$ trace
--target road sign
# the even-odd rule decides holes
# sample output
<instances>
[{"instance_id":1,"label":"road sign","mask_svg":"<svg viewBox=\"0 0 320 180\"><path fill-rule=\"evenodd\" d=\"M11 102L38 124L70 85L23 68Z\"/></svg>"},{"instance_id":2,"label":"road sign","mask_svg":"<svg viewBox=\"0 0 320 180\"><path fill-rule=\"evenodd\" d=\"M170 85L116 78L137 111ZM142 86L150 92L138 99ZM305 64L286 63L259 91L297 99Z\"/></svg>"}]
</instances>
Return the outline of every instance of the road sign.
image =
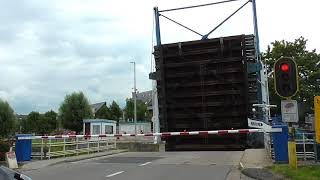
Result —
<instances>
[{"instance_id":1,"label":"road sign","mask_svg":"<svg viewBox=\"0 0 320 180\"><path fill-rule=\"evenodd\" d=\"M299 119L298 114L298 108L297 101L295 100L283 100L281 101L281 105L282 121L285 122L290 122L297 123Z\"/></svg>"},{"instance_id":2,"label":"road sign","mask_svg":"<svg viewBox=\"0 0 320 180\"><path fill-rule=\"evenodd\" d=\"M16 157L15 152L11 151L6 153L5 152L5 156L6 162L9 168L13 169L17 169L18 167L17 161Z\"/></svg>"},{"instance_id":3,"label":"road sign","mask_svg":"<svg viewBox=\"0 0 320 180\"><path fill-rule=\"evenodd\" d=\"M315 96L314 99L314 109L315 113L314 117L315 129L316 137L316 141L319 145L320 143L320 96Z\"/></svg>"},{"instance_id":4,"label":"road sign","mask_svg":"<svg viewBox=\"0 0 320 180\"><path fill-rule=\"evenodd\" d=\"M272 129L272 126L269 125L261 121L251 120L249 117L248 119L248 126L251 127L256 128L263 129L267 131Z\"/></svg>"}]
</instances>

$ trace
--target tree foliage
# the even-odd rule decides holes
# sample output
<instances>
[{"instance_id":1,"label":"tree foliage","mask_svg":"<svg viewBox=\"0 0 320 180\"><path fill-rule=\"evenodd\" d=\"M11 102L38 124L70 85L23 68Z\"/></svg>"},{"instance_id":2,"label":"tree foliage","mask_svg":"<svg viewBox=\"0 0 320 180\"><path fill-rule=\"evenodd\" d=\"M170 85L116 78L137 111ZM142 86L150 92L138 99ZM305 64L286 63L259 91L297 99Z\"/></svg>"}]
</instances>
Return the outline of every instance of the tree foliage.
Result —
<instances>
[{"instance_id":1,"label":"tree foliage","mask_svg":"<svg viewBox=\"0 0 320 180\"><path fill-rule=\"evenodd\" d=\"M0 98L0 137L6 137L10 136L13 132L14 128L15 118L14 112L13 110L8 103L9 102L2 101Z\"/></svg>"},{"instance_id":2,"label":"tree foliage","mask_svg":"<svg viewBox=\"0 0 320 180\"><path fill-rule=\"evenodd\" d=\"M122 111L118 104L114 101L113 101L110 106L109 108L110 110L110 119L114 120L119 121L119 119L120 119L122 115Z\"/></svg>"},{"instance_id":3,"label":"tree foliage","mask_svg":"<svg viewBox=\"0 0 320 180\"><path fill-rule=\"evenodd\" d=\"M58 123L57 118L57 113L51 110L43 114L34 111L29 113L26 119L22 119L20 124L22 128L22 132L25 133L33 133L42 135L51 133L53 131L57 128Z\"/></svg>"},{"instance_id":4,"label":"tree foliage","mask_svg":"<svg viewBox=\"0 0 320 180\"><path fill-rule=\"evenodd\" d=\"M41 115L41 124L39 128L39 132L42 134L49 133L53 131L58 127L57 114L57 113L51 110L51 111L46 112L45 114Z\"/></svg>"},{"instance_id":5,"label":"tree foliage","mask_svg":"<svg viewBox=\"0 0 320 180\"><path fill-rule=\"evenodd\" d=\"M112 119L111 117L111 113L109 108L107 107L109 106L102 106L100 110L97 112L96 111L95 118L106 119Z\"/></svg>"},{"instance_id":6,"label":"tree foliage","mask_svg":"<svg viewBox=\"0 0 320 180\"><path fill-rule=\"evenodd\" d=\"M268 48L266 52L262 54L262 59L266 62L267 66L269 87L270 97L270 103L279 105L277 109L273 111L273 114L280 114L280 99L275 93L274 86L273 73L273 66L276 60L282 56L291 57L296 61L298 67L299 75L299 91L293 99L296 99L304 111L305 112L312 112L313 102L313 97L320 94L320 88L319 90L320 82L320 55L316 53L316 50L308 51L306 48L307 40L301 37L292 42L288 41L276 41L272 43ZM301 115L305 115L302 112Z\"/></svg>"},{"instance_id":7,"label":"tree foliage","mask_svg":"<svg viewBox=\"0 0 320 180\"><path fill-rule=\"evenodd\" d=\"M23 133L32 133L39 134L41 123L41 116L39 112L31 111L33 112L30 112L25 120L21 120L22 122L22 128Z\"/></svg>"},{"instance_id":8,"label":"tree foliage","mask_svg":"<svg viewBox=\"0 0 320 180\"><path fill-rule=\"evenodd\" d=\"M78 92L75 92L70 95L66 95L64 101L61 105L59 109L59 117L64 128L78 132L82 132L82 127L83 119L88 118L93 118L90 106L88 101L84 94L82 92L76 93Z\"/></svg>"},{"instance_id":9,"label":"tree foliage","mask_svg":"<svg viewBox=\"0 0 320 180\"><path fill-rule=\"evenodd\" d=\"M137 100L137 121L150 121L151 119L151 115L149 111L147 110L147 106L143 101L139 100ZM124 110L125 112L125 119L127 120L131 120L131 122L134 118L134 101L131 97L130 99L126 99L126 106Z\"/></svg>"}]
</instances>

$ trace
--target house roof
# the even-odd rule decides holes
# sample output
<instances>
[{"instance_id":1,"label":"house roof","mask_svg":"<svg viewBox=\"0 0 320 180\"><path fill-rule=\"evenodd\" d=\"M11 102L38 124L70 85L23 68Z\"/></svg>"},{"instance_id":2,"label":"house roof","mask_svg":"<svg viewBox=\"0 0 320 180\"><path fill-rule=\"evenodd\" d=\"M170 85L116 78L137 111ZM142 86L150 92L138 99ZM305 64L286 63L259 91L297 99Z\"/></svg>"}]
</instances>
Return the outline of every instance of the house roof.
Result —
<instances>
[{"instance_id":1,"label":"house roof","mask_svg":"<svg viewBox=\"0 0 320 180\"><path fill-rule=\"evenodd\" d=\"M22 119L26 119L28 116L29 115L16 114L16 116L18 120Z\"/></svg>"},{"instance_id":2,"label":"house roof","mask_svg":"<svg viewBox=\"0 0 320 180\"><path fill-rule=\"evenodd\" d=\"M133 122L119 122L120 125L134 125L136 123ZM138 124L142 125L145 124L150 124L153 122L144 121L142 122L136 122L137 125Z\"/></svg>"},{"instance_id":3,"label":"house roof","mask_svg":"<svg viewBox=\"0 0 320 180\"><path fill-rule=\"evenodd\" d=\"M148 91L142 92L137 93L137 100L140 100L146 104L148 105L146 106L152 106L152 90Z\"/></svg>"},{"instance_id":4,"label":"house roof","mask_svg":"<svg viewBox=\"0 0 320 180\"><path fill-rule=\"evenodd\" d=\"M93 113L95 113L101 108L105 105L106 105L106 102L101 102L99 103L98 103L90 105Z\"/></svg>"},{"instance_id":5,"label":"house roof","mask_svg":"<svg viewBox=\"0 0 320 180\"><path fill-rule=\"evenodd\" d=\"M115 123L117 122L113 120L103 119L83 119L83 123L96 122L96 123L98 122L101 123L99 122L110 123Z\"/></svg>"}]
</instances>

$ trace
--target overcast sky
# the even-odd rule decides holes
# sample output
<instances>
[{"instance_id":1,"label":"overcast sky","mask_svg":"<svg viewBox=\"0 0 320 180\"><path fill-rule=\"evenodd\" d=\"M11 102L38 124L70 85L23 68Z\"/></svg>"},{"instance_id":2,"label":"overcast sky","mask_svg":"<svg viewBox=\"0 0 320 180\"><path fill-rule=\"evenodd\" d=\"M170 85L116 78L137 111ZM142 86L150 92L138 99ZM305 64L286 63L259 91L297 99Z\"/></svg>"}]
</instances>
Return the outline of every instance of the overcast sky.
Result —
<instances>
[{"instance_id":1,"label":"overcast sky","mask_svg":"<svg viewBox=\"0 0 320 180\"><path fill-rule=\"evenodd\" d=\"M216 0L138 0L134 1L130 0L0 0L0 98L9 102L17 114L26 114L32 111L44 112L52 109L57 110L65 95L77 91L83 91L91 103L105 101L109 103L113 100L124 106L126 97L130 97L133 84L133 67L130 61L137 61L137 87L139 91L151 90L151 81L147 79L151 66L153 14L153 7L158 5L162 9L213 2ZM303 36L308 39L308 49L320 49L320 29L318 24L320 1L316 0L257 0L257 8L261 50L265 50L268 44L275 40L291 40ZM240 0L238 2L181 11L163 13L167 16L203 34L207 33L246 1ZM228 21L210 36L211 38L224 36L253 33L252 18L252 7L250 2L246 7ZM161 24L162 42L166 43L199 39L199 36L183 29L161 17Z\"/></svg>"}]
</instances>

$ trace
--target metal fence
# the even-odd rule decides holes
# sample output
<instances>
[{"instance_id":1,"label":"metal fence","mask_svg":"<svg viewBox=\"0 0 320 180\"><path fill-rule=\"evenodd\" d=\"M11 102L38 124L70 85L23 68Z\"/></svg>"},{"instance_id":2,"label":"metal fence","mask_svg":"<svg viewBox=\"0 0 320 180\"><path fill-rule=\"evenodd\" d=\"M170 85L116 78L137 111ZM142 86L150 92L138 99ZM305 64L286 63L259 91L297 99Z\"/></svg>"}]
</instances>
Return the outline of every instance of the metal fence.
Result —
<instances>
[{"instance_id":1,"label":"metal fence","mask_svg":"<svg viewBox=\"0 0 320 180\"><path fill-rule=\"evenodd\" d=\"M108 137L92 137L88 138L82 137L75 137L73 138L56 138L44 139L46 138L32 140L32 158L49 159L53 157L63 157L75 155L86 154L105 151L112 149L116 149L116 138Z\"/></svg>"},{"instance_id":2,"label":"metal fence","mask_svg":"<svg viewBox=\"0 0 320 180\"><path fill-rule=\"evenodd\" d=\"M316 160L316 152L315 154L316 149L315 138L315 134L313 133L297 133L295 138L296 146L296 151L297 159L306 161L307 160ZM274 159L274 153L273 142L272 138L271 133L265 133L264 136L264 141L266 150L270 153L272 159Z\"/></svg>"}]
</instances>

